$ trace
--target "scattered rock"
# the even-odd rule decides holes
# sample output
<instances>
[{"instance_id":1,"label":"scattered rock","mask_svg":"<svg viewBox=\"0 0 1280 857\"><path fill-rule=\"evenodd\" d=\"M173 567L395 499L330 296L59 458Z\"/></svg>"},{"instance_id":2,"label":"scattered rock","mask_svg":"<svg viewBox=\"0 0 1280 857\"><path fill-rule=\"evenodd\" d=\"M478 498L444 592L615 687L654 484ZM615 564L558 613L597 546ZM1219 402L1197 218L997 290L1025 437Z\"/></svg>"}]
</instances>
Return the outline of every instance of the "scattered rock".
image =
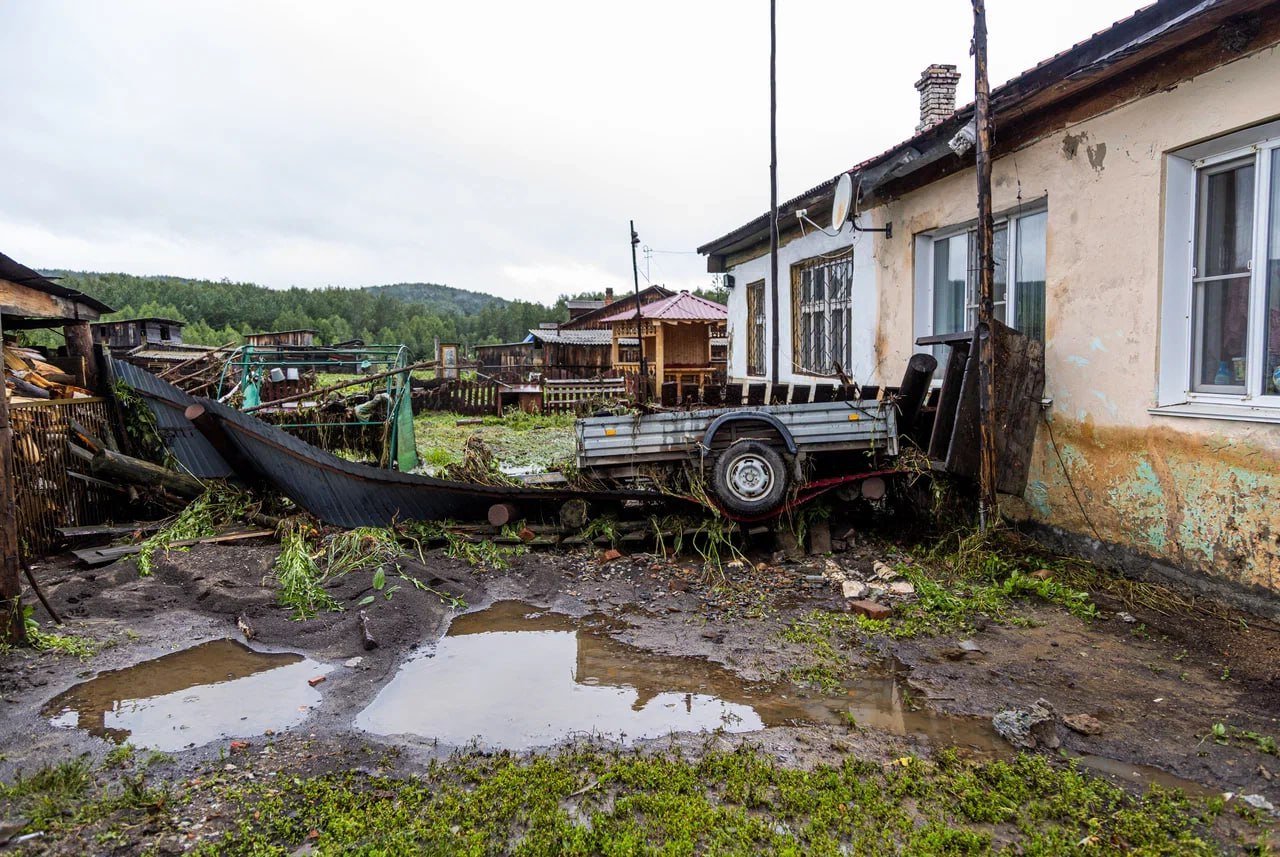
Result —
<instances>
[{"instance_id":1,"label":"scattered rock","mask_svg":"<svg viewBox=\"0 0 1280 857\"><path fill-rule=\"evenodd\" d=\"M1083 735L1090 736L1101 734L1105 729L1104 725L1091 715L1084 713L1065 715L1062 719L1063 724L1073 731Z\"/></svg>"},{"instance_id":2,"label":"scattered rock","mask_svg":"<svg viewBox=\"0 0 1280 857\"><path fill-rule=\"evenodd\" d=\"M1272 815L1280 815L1273 803L1263 796L1259 794L1250 794L1248 795L1240 795L1239 799L1243 802L1256 809L1267 812Z\"/></svg>"},{"instance_id":3,"label":"scattered rock","mask_svg":"<svg viewBox=\"0 0 1280 857\"><path fill-rule=\"evenodd\" d=\"M873 573L876 578L887 581L899 577L898 572L891 567L878 560L873 563Z\"/></svg>"},{"instance_id":4,"label":"scattered rock","mask_svg":"<svg viewBox=\"0 0 1280 857\"><path fill-rule=\"evenodd\" d=\"M1132 624L1137 622L1136 618L1128 612L1120 611L1115 614L1117 619L1125 623Z\"/></svg>"},{"instance_id":5,"label":"scattered rock","mask_svg":"<svg viewBox=\"0 0 1280 857\"><path fill-rule=\"evenodd\" d=\"M308 683L311 687L315 687L325 682L327 678L322 675L320 676L316 676L308 679Z\"/></svg>"},{"instance_id":6,"label":"scattered rock","mask_svg":"<svg viewBox=\"0 0 1280 857\"><path fill-rule=\"evenodd\" d=\"M889 584L888 591L895 596L904 597L914 595L915 591L914 585L905 580L894 580Z\"/></svg>"},{"instance_id":7,"label":"scattered rock","mask_svg":"<svg viewBox=\"0 0 1280 857\"><path fill-rule=\"evenodd\" d=\"M1273 774L1263 765L1259 765L1258 772L1265 780L1269 782L1273 780Z\"/></svg>"},{"instance_id":8,"label":"scattered rock","mask_svg":"<svg viewBox=\"0 0 1280 857\"><path fill-rule=\"evenodd\" d=\"M1060 746L1060 740L1057 733L1056 715L1051 704L1043 699L1039 699L1028 709L1006 709L993 716L993 725L998 734L1017 747L1025 749L1054 749Z\"/></svg>"},{"instance_id":9,"label":"scattered rock","mask_svg":"<svg viewBox=\"0 0 1280 857\"><path fill-rule=\"evenodd\" d=\"M847 602L847 607L850 611L869 618L878 620L887 619L892 613L892 608L886 605L870 600L851 600Z\"/></svg>"},{"instance_id":10,"label":"scattered rock","mask_svg":"<svg viewBox=\"0 0 1280 857\"><path fill-rule=\"evenodd\" d=\"M245 750L250 746L249 742L240 740L234 740L230 742L230 750L234 752Z\"/></svg>"},{"instance_id":11,"label":"scattered rock","mask_svg":"<svg viewBox=\"0 0 1280 857\"><path fill-rule=\"evenodd\" d=\"M832 551L841 552L848 550L848 543L843 539L832 539L831 546Z\"/></svg>"},{"instance_id":12,"label":"scattered rock","mask_svg":"<svg viewBox=\"0 0 1280 857\"><path fill-rule=\"evenodd\" d=\"M355 668L359 667L363 660L363 657L358 656L349 659L343 663L346 668Z\"/></svg>"},{"instance_id":13,"label":"scattered rock","mask_svg":"<svg viewBox=\"0 0 1280 857\"><path fill-rule=\"evenodd\" d=\"M811 524L809 530L809 553L821 555L830 553L832 549L832 541L830 529L828 522L823 520L818 520Z\"/></svg>"},{"instance_id":14,"label":"scattered rock","mask_svg":"<svg viewBox=\"0 0 1280 857\"><path fill-rule=\"evenodd\" d=\"M685 579L675 578L668 581L668 590L674 592L683 592L689 590L689 583Z\"/></svg>"},{"instance_id":15,"label":"scattered rock","mask_svg":"<svg viewBox=\"0 0 1280 857\"><path fill-rule=\"evenodd\" d=\"M723 644L726 635L722 632L705 632L700 636L704 639L716 644Z\"/></svg>"},{"instance_id":16,"label":"scattered rock","mask_svg":"<svg viewBox=\"0 0 1280 857\"><path fill-rule=\"evenodd\" d=\"M963 651L967 653L979 653L982 651L979 645L974 640L960 640L957 646Z\"/></svg>"},{"instance_id":17,"label":"scattered rock","mask_svg":"<svg viewBox=\"0 0 1280 857\"><path fill-rule=\"evenodd\" d=\"M1041 568L1032 573L1030 576L1040 580L1047 580L1051 578L1053 573L1050 569L1045 568Z\"/></svg>"},{"instance_id":18,"label":"scattered rock","mask_svg":"<svg viewBox=\"0 0 1280 857\"><path fill-rule=\"evenodd\" d=\"M249 622L247 618L242 614L237 617L237 627L242 633L246 641L254 639L255 634L255 630Z\"/></svg>"},{"instance_id":19,"label":"scattered rock","mask_svg":"<svg viewBox=\"0 0 1280 857\"><path fill-rule=\"evenodd\" d=\"M610 549L603 552L600 561L603 564L607 564L622 558L623 554L616 549Z\"/></svg>"},{"instance_id":20,"label":"scattered rock","mask_svg":"<svg viewBox=\"0 0 1280 857\"><path fill-rule=\"evenodd\" d=\"M859 581L849 580L845 580L841 582L842 595L847 599L861 600L865 597L869 588L866 584Z\"/></svg>"}]
</instances>

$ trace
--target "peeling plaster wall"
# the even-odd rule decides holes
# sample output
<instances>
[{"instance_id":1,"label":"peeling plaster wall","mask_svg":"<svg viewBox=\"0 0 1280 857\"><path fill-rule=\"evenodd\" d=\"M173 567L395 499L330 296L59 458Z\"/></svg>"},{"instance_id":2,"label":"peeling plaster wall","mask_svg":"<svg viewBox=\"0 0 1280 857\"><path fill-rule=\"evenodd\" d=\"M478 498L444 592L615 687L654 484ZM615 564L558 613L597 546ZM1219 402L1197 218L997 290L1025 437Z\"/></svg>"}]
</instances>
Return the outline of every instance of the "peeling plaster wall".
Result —
<instances>
[{"instance_id":1,"label":"peeling plaster wall","mask_svg":"<svg viewBox=\"0 0 1280 857\"><path fill-rule=\"evenodd\" d=\"M1053 134L994 162L992 207L998 212L1038 198L1048 198L1046 312L1047 396L1054 400L1050 414L1058 451L1042 423L1025 498L1004 504L1009 512L1086 535L1090 533L1183 567L1280 593L1280 425L1151 415L1156 399L1162 245L1164 153L1280 116L1280 51L1274 46ZM975 218L974 172L970 168L870 211L877 225L893 220L894 239L875 238L874 253L880 303L876 350L888 378L898 377L913 349L913 236ZM1068 475L1082 502L1075 502Z\"/></svg>"}]
</instances>

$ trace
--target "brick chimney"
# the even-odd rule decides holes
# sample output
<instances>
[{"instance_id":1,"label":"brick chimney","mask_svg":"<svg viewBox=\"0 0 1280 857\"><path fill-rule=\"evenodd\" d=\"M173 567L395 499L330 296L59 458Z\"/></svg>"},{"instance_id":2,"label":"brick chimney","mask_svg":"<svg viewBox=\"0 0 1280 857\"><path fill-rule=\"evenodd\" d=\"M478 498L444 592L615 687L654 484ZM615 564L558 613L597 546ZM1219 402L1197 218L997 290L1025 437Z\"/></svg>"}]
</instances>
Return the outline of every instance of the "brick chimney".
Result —
<instances>
[{"instance_id":1,"label":"brick chimney","mask_svg":"<svg viewBox=\"0 0 1280 857\"><path fill-rule=\"evenodd\" d=\"M612 287L606 287L604 295L604 303L606 306L612 304L614 301L614 292Z\"/></svg>"},{"instance_id":2,"label":"brick chimney","mask_svg":"<svg viewBox=\"0 0 1280 857\"><path fill-rule=\"evenodd\" d=\"M933 127L951 116L955 110L956 86L961 76L954 64L932 64L924 70L915 85L920 94L920 122L915 129L918 133Z\"/></svg>"}]
</instances>

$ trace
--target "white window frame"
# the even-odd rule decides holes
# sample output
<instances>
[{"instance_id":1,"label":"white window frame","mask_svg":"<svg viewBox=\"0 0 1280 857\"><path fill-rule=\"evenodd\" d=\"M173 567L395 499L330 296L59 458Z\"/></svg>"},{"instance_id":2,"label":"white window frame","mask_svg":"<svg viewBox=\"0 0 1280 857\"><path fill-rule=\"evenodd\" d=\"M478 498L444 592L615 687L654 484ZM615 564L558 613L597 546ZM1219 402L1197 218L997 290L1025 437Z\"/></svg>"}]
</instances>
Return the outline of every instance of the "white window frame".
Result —
<instances>
[{"instance_id":1,"label":"white window frame","mask_svg":"<svg viewBox=\"0 0 1280 857\"><path fill-rule=\"evenodd\" d=\"M1267 266L1271 183L1280 179L1272 170L1273 153L1280 149L1280 122L1272 122L1174 152L1166 156L1166 192L1159 373L1156 407L1149 410L1155 415L1280 423L1280 395L1266 393L1262 373L1265 357ZM1200 176L1205 170L1250 157L1254 159L1254 215L1249 288L1245 391L1241 393L1193 389L1197 334L1195 321L1193 275L1195 270Z\"/></svg>"},{"instance_id":2,"label":"white window frame","mask_svg":"<svg viewBox=\"0 0 1280 857\"><path fill-rule=\"evenodd\" d=\"M939 229L917 235L915 250L915 326L916 338L934 335L935 243L963 234L973 234L976 230L976 220ZM993 232L1005 227L1005 301L1005 320L1011 326L1017 317L1016 252L1019 220L1048 212L1048 198L1042 198L993 216ZM966 277L965 313L965 329L972 330L976 323L976 274L972 279ZM1047 274L1047 237L1046 233L1046 278Z\"/></svg>"}]
</instances>

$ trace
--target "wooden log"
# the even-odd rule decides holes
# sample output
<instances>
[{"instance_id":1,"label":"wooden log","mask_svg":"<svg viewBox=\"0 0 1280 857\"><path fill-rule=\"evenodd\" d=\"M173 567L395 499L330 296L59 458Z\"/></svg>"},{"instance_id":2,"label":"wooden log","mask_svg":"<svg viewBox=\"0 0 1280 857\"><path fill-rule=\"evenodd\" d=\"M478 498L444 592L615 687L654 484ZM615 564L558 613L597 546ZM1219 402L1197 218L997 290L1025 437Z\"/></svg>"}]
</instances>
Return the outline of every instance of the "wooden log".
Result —
<instances>
[{"instance_id":1,"label":"wooden log","mask_svg":"<svg viewBox=\"0 0 1280 857\"><path fill-rule=\"evenodd\" d=\"M581 529L587 525L589 511L587 503L579 497L567 501L560 507L560 518L562 527L566 530L576 531Z\"/></svg>"},{"instance_id":2,"label":"wooden log","mask_svg":"<svg viewBox=\"0 0 1280 857\"><path fill-rule=\"evenodd\" d=\"M364 610L360 610L358 614L358 626L361 639L364 650L368 651L378 648L379 644L371 632L368 616Z\"/></svg>"},{"instance_id":3,"label":"wooden log","mask_svg":"<svg viewBox=\"0 0 1280 857\"><path fill-rule=\"evenodd\" d=\"M518 510L513 504L507 503L498 503L491 506L488 511L487 516L488 522L495 527L503 527L518 520Z\"/></svg>"},{"instance_id":4,"label":"wooden log","mask_svg":"<svg viewBox=\"0 0 1280 857\"><path fill-rule=\"evenodd\" d=\"M899 413L898 433L915 438L914 431L922 403L929 392L933 375L937 367L937 359L930 353L915 353L909 360L897 397L897 406Z\"/></svg>"},{"instance_id":5,"label":"wooden log","mask_svg":"<svg viewBox=\"0 0 1280 857\"><path fill-rule=\"evenodd\" d=\"M74 358L83 358L85 385L90 391L101 392L101 381L98 371L98 366L94 353L91 328L88 321L77 321L64 325L63 330L68 355Z\"/></svg>"},{"instance_id":6,"label":"wooden log","mask_svg":"<svg viewBox=\"0 0 1280 857\"><path fill-rule=\"evenodd\" d=\"M204 493L205 485L195 477L119 453L105 448L93 456L91 468L95 475L108 477L150 487L162 487L182 496L194 498Z\"/></svg>"}]
</instances>

